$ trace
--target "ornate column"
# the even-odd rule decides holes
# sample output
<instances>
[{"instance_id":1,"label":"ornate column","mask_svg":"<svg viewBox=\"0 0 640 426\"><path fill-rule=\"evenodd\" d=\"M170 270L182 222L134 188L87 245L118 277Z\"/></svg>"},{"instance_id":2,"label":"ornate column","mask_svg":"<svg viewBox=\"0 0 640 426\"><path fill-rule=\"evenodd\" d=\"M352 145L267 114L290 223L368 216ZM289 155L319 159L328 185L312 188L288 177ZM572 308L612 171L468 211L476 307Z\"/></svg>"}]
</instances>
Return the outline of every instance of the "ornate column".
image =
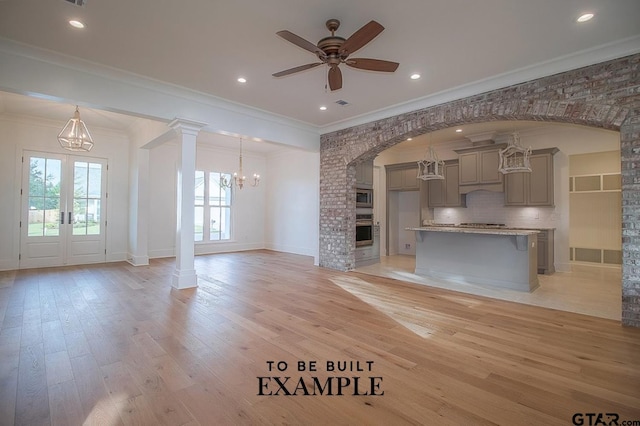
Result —
<instances>
[{"instance_id":1,"label":"ornate column","mask_svg":"<svg viewBox=\"0 0 640 426\"><path fill-rule=\"evenodd\" d=\"M194 258L195 254L194 243L195 178L196 150L196 138L199 131L207 124L178 118L169 124L178 134L181 138L181 146L177 185L177 218L176 241L176 267L172 277L172 286L179 289L197 287L197 277L194 265Z\"/></svg>"}]
</instances>

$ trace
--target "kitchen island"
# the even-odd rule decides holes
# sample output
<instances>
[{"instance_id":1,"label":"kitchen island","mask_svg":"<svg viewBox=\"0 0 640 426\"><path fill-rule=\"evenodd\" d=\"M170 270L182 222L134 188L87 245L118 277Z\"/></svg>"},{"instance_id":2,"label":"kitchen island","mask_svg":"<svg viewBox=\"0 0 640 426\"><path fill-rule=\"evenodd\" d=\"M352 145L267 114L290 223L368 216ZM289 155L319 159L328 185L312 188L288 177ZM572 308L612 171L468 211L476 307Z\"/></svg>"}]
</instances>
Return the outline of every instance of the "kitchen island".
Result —
<instances>
[{"instance_id":1,"label":"kitchen island","mask_svg":"<svg viewBox=\"0 0 640 426\"><path fill-rule=\"evenodd\" d=\"M537 235L539 231L518 229L497 229L437 226L425 226L416 228L406 228L416 233L416 275L472 284L504 287L517 290L530 292L538 287L537 268Z\"/></svg>"}]
</instances>

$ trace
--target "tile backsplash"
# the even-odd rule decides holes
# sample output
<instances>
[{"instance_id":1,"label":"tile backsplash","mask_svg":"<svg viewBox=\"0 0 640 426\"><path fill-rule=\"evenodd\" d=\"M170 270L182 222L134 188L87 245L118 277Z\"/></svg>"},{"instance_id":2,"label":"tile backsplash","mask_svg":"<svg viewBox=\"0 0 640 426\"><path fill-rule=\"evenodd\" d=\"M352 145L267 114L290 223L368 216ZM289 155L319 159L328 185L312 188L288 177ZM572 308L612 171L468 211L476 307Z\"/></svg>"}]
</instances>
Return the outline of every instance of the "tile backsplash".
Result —
<instances>
[{"instance_id":1,"label":"tile backsplash","mask_svg":"<svg viewBox=\"0 0 640 426\"><path fill-rule=\"evenodd\" d=\"M504 207L504 193L479 190L466 194L466 208L434 208L434 223L450 223L454 224L465 223L503 223L508 226L517 227L546 228L558 228L560 219L554 207Z\"/></svg>"}]
</instances>

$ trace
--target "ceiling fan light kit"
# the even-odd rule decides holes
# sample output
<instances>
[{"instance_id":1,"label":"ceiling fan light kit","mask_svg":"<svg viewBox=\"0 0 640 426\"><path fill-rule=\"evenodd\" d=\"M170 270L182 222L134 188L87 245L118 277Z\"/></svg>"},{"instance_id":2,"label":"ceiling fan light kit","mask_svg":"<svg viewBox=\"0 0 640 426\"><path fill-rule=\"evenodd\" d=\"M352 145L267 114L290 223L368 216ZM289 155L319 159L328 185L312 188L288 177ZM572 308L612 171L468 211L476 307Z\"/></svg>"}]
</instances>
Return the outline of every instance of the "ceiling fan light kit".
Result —
<instances>
[{"instance_id":1,"label":"ceiling fan light kit","mask_svg":"<svg viewBox=\"0 0 640 426\"><path fill-rule=\"evenodd\" d=\"M340 27L340 21L336 19L331 19L326 22L326 26L331 35L321 39L316 45L286 30L276 32L280 37L316 55L320 61L295 67L273 74L274 77L280 77L306 70L325 64L329 66L328 79L329 86L332 92L343 87L342 74L339 65L343 63L353 68L372 71L385 72L394 72L398 67L400 63L383 60L364 58L354 58L348 59L349 55L366 45L385 29L382 25L373 20L362 27L347 39L335 35L335 31Z\"/></svg>"}]
</instances>

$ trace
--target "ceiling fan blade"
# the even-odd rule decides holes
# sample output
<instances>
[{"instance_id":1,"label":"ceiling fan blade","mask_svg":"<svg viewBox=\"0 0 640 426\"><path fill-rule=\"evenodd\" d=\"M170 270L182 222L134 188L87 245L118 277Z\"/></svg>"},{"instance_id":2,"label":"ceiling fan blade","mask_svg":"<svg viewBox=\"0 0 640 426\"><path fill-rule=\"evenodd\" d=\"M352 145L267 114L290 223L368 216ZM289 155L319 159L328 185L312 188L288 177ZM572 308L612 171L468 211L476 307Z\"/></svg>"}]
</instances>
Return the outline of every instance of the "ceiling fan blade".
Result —
<instances>
[{"instance_id":1,"label":"ceiling fan blade","mask_svg":"<svg viewBox=\"0 0 640 426\"><path fill-rule=\"evenodd\" d=\"M368 43L384 30L383 26L377 22L372 20L357 31L346 40L339 51L343 55L348 55L358 50Z\"/></svg>"},{"instance_id":2,"label":"ceiling fan blade","mask_svg":"<svg viewBox=\"0 0 640 426\"><path fill-rule=\"evenodd\" d=\"M355 68L366 70L382 72L394 72L398 67L400 63L383 60L363 58L351 58L344 62L349 66Z\"/></svg>"},{"instance_id":3,"label":"ceiling fan blade","mask_svg":"<svg viewBox=\"0 0 640 426\"><path fill-rule=\"evenodd\" d=\"M287 30L283 30L276 33L278 35L288 41L298 46L315 54L320 55L324 55L324 52L312 43L294 34Z\"/></svg>"},{"instance_id":4,"label":"ceiling fan blade","mask_svg":"<svg viewBox=\"0 0 640 426\"><path fill-rule=\"evenodd\" d=\"M318 63L312 63L296 67L279 72L272 74L272 76L276 77L280 77L284 76L309 69L310 69L322 64L324 63L320 62Z\"/></svg>"},{"instance_id":5,"label":"ceiling fan blade","mask_svg":"<svg viewBox=\"0 0 640 426\"><path fill-rule=\"evenodd\" d=\"M337 65L335 66L331 66L328 73L328 78L330 90L334 91L342 88L342 74L340 69Z\"/></svg>"}]
</instances>

